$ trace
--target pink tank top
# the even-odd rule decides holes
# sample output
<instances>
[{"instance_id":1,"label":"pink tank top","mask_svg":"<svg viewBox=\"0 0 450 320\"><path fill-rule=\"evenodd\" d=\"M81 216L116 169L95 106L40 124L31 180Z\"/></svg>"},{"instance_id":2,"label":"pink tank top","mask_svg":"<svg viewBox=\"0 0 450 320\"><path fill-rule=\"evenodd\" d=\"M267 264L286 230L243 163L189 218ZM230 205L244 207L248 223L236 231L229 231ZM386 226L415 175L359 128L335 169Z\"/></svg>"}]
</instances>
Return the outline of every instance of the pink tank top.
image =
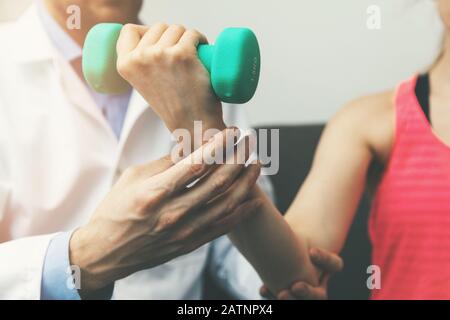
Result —
<instances>
[{"instance_id":1,"label":"pink tank top","mask_svg":"<svg viewBox=\"0 0 450 320\"><path fill-rule=\"evenodd\" d=\"M433 131L419 103L415 93L417 77L400 85L397 92L395 104L396 114L395 140L390 159L378 189L373 205L369 223L369 232L373 247L372 262L380 268L381 289L372 289L372 299L450 299L450 146L446 145Z\"/></svg>"}]
</instances>

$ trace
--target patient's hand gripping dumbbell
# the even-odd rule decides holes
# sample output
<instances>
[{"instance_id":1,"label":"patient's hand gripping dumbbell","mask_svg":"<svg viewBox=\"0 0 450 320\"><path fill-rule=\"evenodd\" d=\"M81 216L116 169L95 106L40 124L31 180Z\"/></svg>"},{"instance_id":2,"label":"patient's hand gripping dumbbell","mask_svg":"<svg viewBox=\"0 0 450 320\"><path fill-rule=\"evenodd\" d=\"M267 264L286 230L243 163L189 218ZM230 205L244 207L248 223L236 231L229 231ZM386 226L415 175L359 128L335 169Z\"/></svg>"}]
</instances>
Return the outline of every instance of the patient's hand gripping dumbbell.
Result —
<instances>
[{"instance_id":1,"label":"patient's hand gripping dumbbell","mask_svg":"<svg viewBox=\"0 0 450 320\"><path fill-rule=\"evenodd\" d=\"M198 57L210 74L212 87L215 93L221 101L229 103L240 104L248 102L254 95L258 85L261 61L258 41L255 35L249 28L227 28L220 35L214 45L203 44L198 46ZM88 33L83 50L83 72L86 80L91 87L98 92L108 94L119 94L129 90L129 85L118 73L116 67L117 54L116 45L123 25L115 23L102 23L93 27Z\"/></svg>"}]
</instances>

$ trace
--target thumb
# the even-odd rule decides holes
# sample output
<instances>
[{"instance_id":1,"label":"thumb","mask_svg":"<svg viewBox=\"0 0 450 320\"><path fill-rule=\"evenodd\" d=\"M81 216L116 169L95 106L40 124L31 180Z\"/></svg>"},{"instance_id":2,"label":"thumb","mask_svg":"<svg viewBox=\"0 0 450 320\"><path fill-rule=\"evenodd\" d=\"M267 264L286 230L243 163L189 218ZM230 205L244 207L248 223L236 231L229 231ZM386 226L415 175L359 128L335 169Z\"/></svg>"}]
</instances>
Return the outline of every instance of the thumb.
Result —
<instances>
[{"instance_id":1,"label":"thumb","mask_svg":"<svg viewBox=\"0 0 450 320\"><path fill-rule=\"evenodd\" d=\"M134 165L134 170L138 173L140 177L144 177L149 178L165 171L174 165L170 156L168 155L159 159L146 164L135 166Z\"/></svg>"}]
</instances>

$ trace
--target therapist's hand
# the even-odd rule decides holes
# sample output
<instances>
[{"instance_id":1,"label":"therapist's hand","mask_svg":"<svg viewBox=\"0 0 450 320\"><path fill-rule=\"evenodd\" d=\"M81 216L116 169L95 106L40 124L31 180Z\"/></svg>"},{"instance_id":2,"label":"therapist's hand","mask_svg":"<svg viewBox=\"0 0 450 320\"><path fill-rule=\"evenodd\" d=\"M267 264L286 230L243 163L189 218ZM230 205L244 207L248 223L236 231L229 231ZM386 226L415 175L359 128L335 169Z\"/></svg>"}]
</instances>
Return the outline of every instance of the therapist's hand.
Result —
<instances>
[{"instance_id":1,"label":"therapist's hand","mask_svg":"<svg viewBox=\"0 0 450 320\"><path fill-rule=\"evenodd\" d=\"M221 103L212 91L209 73L198 58L197 47L200 43L207 43L206 38L196 30L188 30L178 25L168 25L160 23L150 27L128 24L123 27L117 45L117 51L118 55L117 66L120 75L132 85L146 100L154 110L162 119L171 132L183 128L193 132L194 121L202 121L203 129L213 129L224 130L224 126Z\"/></svg>"},{"instance_id":2,"label":"therapist's hand","mask_svg":"<svg viewBox=\"0 0 450 320\"><path fill-rule=\"evenodd\" d=\"M253 187L260 173L260 165L251 165L246 168L242 165L235 164L217 165L206 165L208 156L221 148L225 149L224 136L231 140L236 136L233 128L214 136L213 141L204 145L182 161L174 165L168 157L146 165L134 167L126 171L100 205L89 223L76 231L70 242L70 256L71 264L81 267L81 294L85 296L135 272L160 265L178 256L188 253L218 237L227 233L240 221L248 216L258 204L253 200L247 200L248 190ZM185 187L202 176L196 185L189 189ZM244 156L239 154L240 147L234 156Z\"/></svg>"}]
</instances>

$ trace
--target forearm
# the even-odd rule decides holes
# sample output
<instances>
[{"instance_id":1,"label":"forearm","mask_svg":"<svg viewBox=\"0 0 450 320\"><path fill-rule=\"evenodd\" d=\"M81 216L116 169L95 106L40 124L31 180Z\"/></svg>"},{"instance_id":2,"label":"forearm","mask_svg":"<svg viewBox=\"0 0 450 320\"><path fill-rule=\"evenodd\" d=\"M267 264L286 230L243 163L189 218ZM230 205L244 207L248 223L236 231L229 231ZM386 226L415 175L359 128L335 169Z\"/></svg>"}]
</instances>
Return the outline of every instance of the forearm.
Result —
<instances>
[{"instance_id":1,"label":"forearm","mask_svg":"<svg viewBox=\"0 0 450 320\"><path fill-rule=\"evenodd\" d=\"M256 197L262 199L261 211L244 220L228 235L234 244L253 266L269 289L273 292L278 292L289 287L293 283L300 280L314 285L318 284L319 275L309 258L307 241L296 235L283 217L258 187L255 187Z\"/></svg>"}]
</instances>

